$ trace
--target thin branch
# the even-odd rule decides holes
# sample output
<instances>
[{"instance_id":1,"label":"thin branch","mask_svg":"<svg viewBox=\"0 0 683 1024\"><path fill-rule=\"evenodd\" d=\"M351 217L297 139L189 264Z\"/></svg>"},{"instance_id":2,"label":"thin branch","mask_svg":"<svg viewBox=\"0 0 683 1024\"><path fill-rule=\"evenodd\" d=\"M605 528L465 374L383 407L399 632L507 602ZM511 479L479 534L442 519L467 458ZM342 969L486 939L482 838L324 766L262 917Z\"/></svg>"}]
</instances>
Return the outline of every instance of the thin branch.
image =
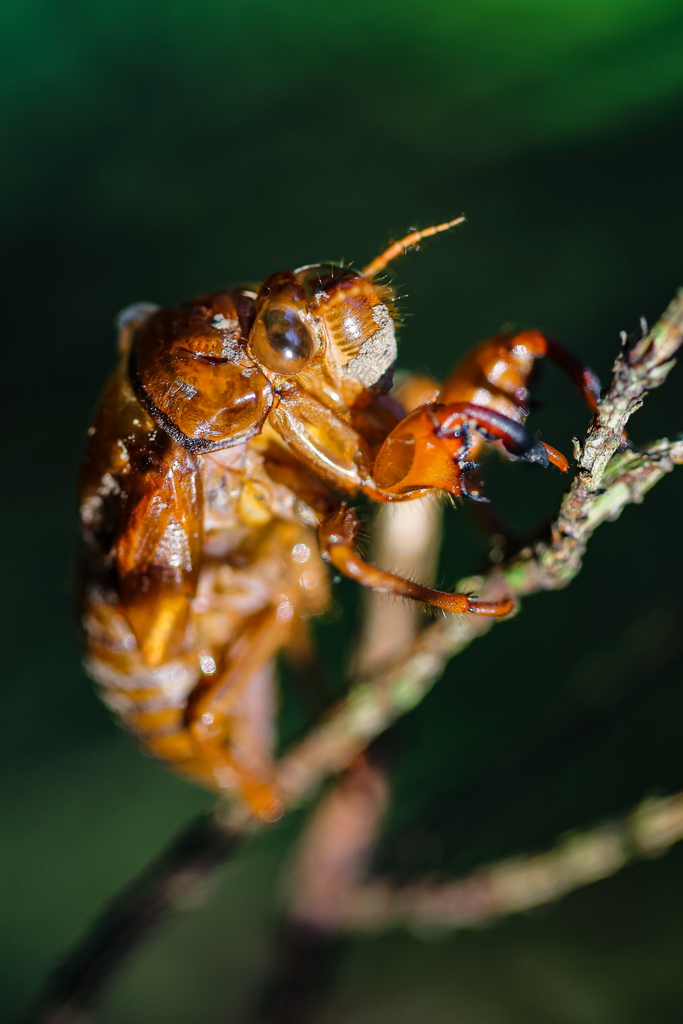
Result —
<instances>
[{"instance_id":1,"label":"thin branch","mask_svg":"<svg viewBox=\"0 0 683 1024\"><path fill-rule=\"evenodd\" d=\"M461 581L460 589L474 590L487 601L511 594L519 597L540 591L563 588L578 574L589 537L602 522L616 519L627 504L641 501L645 493L675 465L683 462L683 442L660 441L637 452L625 451L618 455L628 418L639 408L647 391L661 385L674 365L673 355L683 342L683 293L681 289L653 329L628 353L624 345L615 363L611 384L601 400L584 442L577 445L578 470L552 528L550 543L527 548L508 565L495 567L486 575ZM280 760L278 783L288 804L300 803L326 776L342 771L376 737L421 701L442 673L447 661L492 627L494 620L475 616L451 616L426 627L405 656L352 686L347 696L335 706L318 727Z\"/></svg>"},{"instance_id":2,"label":"thin branch","mask_svg":"<svg viewBox=\"0 0 683 1024\"><path fill-rule=\"evenodd\" d=\"M373 522L371 557L373 564L390 572L430 585L436 572L440 545L444 504L430 495L410 502L380 505ZM420 606L413 602L397 600L395 595L363 588L361 597L363 612L361 625L351 668L353 675L369 676L378 668L405 655L424 623L424 615Z\"/></svg>"},{"instance_id":3,"label":"thin branch","mask_svg":"<svg viewBox=\"0 0 683 1024\"><path fill-rule=\"evenodd\" d=\"M543 590L570 582L580 569L581 559L594 528L607 517L600 515L603 484L609 486L609 469L613 480L623 468L648 475L646 466L637 471L628 457L616 466L609 464L621 445L624 432L629 419L640 407L646 394L663 383L675 364L674 355L683 341L683 290L680 290L656 325L628 352L625 339L622 335L622 350L614 363L611 385L600 401L586 439L576 445L577 473L553 527L551 545L537 555L540 572L548 575ZM615 518L624 506L617 503L609 518Z\"/></svg>"},{"instance_id":4,"label":"thin branch","mask_svg":"<svg viewBox=\"0 0 683 1024\"><path fill-rule=\"evenodd\" d=\"M87 1010L99 997L125 958L129 957L150 929L172 911L187 906L196 906L196 887L236 850L241 834L224 827L215 816L207 814L195 819L151 865L116 897L108 908L49 980L36 1005L25 1018L25 1024L73 1024L84 1019Z\"/></svg>"},{"instance_id":5,"label":"thin branch","mask_svg":"<svg viewBox=\"0 0 683 1024\"><path fill-rule=\"evenodd\" d=\"M257 1004L248 1019L256 1024L305 1024L317 1018L319 1008L332 979L338 960L349 939L337 931L321 930L293 919L285 919L277 928L274 945L279 955L272 959L271 970L261 987Z\"/></svg>"},{"instance_id":6,"label":"thin branch","mask_svg":"<svg viewBox=\"0 0 683 1024\"><path fill-rule=\"evenodd\" d=\"M380 752L375 747L357 758L347 772L343 772L313 811L299 840L288 892L288 909L274 936L259 1000L252 1017L261 1024L302 1024L314 1018L344 943L339 937L338 920L345 894L365 879L388 797L388 783ZM379 507L374 523L372 543L372 561L387 570L428 579L435 570L441 521L441 504L425 498L409 503ZM364 589L362 626L353 658L354 670L370 674L378 665L405 655L421 626L422 612L414 603L395 601L385 594Z\"/></svg>"},{"instance_id":7,"label":"thin branch","mask_svg":"<svg viewBox=\"0 0 683 1024\"><path fill-rule=\"evenodd\" d=\"M344 945L338 923L344 912L346 895L360 884L366 875L387 800L388 786L385 772L365 754L339 779L316 808L299 844L289 892L288 914L275 933L269 966L254 1017L260 1024L304 1024L315 1017Z\"/></svg>"},{"instance_id":8,"label":"thin branch","mask_svg":"<svg viewBox=\"0 0 683 1024\"><path fill-rule=\"evenodd\" d=\"M629 863L661 854L683 838L683 792L671 797L645 801L625 819L571 835L545 853L505 860L477 870L469 876L443 884L417 884L398 887L382 881L370 882L345 891L338 919L340 931L376 931L401 926L420 932L471 927L557 900L572 891L612 876Z\"/></svg>"},{"instance_id":9,"label":"thin branch","mask_svg":"<svg viewBox=\"0 0 683 1024\"><path fill-rule=\"evenodd\" d=\"M356 761L351 769L342 775L318 806L300 842L290 889L289 910L292 917L320 930L336 931L346 891L355 888L365 876L379 835L381 820L386 808L389 790L386 773L364 755Z\"/></svg>"},{"instance_id":10,"label":"thin branch","mask_svg":"<svg viewBox=\"0 0 683 1024\"><path fill-rule=\"evenodd\" d=\"M561 589L571 582L579 572L588 541L599 525L617 519L628 504L641 502L648 491L677 465L683 464L683 441L671 442L665 438L635 451L626 451L614 457L607 467L599 473L600 485L589 488L578 474L563 502L560 513L552 529L552 539L549 545L537 544L533 551L524 551L505 571L505 579L516 595L521 596L544 590Z\"/></svg>"}]
</instances>

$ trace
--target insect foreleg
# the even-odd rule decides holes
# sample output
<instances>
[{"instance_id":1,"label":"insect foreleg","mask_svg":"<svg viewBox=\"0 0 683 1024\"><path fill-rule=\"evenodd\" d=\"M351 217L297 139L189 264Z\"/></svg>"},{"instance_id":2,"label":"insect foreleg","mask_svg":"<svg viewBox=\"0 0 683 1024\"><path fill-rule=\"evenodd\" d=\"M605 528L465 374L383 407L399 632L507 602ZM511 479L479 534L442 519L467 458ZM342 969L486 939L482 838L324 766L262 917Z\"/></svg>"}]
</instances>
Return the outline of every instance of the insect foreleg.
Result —
<instances>
[{"instance_id":1,"label":"insect foreleg","mask_svg":"<svg viewBox=\"0 0 683 1024\"><path fill-rule=\"evenodd\" d=\"M472 467L472 461L483 440L500 443L508 454L528 462L536 462L545 467L551 462L563 470L567 470L567 462L561 454L538 441L523 424L486 407L467 402L460 402L449 405L429 404L418 409L403 420L391 431L378 453L373 470L373 479L378 488L390 496L427 488L438 488L459 497L463 492L463 473Z\"/></svg>"}]
</instances>

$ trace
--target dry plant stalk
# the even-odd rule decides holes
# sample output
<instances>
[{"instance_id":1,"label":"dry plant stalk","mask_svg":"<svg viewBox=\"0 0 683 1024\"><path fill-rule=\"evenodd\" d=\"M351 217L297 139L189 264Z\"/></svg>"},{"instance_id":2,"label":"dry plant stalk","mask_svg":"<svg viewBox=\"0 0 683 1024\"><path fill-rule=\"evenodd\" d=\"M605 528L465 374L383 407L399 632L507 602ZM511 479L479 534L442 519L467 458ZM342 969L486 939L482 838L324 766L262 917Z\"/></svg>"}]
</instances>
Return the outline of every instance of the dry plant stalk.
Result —
<instances>
[{"instance_id":1,"label":"dry plant stalk","mask_svg":"<svg viewBox=\"0 0 683 1024\"><path fill-rule=\"evenodd\" d=\"M400 926L419 932L473 927L559 899L574 890L609 877L636 860L660 855L683 838L683 792L671 797L645 801L623 820L609 823L588 831L574 833L547 852L505 860L477 870L463 878L440 884L419 883L399 887L383 881L371 880L335 893L335 905L338 910L336 926L340 931L369 932Z\"/></svg>"}]
</instances>

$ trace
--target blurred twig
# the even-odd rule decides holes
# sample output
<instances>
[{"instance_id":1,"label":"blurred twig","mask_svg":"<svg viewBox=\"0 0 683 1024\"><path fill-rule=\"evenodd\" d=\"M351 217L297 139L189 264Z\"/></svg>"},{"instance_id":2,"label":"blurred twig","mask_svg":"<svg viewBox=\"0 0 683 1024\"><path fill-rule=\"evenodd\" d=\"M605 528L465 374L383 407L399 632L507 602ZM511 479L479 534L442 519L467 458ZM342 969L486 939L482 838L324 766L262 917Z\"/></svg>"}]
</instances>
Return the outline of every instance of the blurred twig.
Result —
<instances>
[{"instance_id":1,"label":"blurred twig","mask_svg":"<svg viewBox=\"0 0 683 1024\"><path fill-rule=\"evenodd\" d=\"M580 751L584 753L611 734L625 715L638 717L647 714L670 688L678 687L683 660L683 635L681 631L681 607L660 602L624 625L607 645L601 645L575 660L561 685L566 697L558 704L554 698L544 714L538 699L533 700L533 722L527 721L530 705L518 704L522 718L503 726L503 732L512 728L515 736L514 744L494 745L495 753L474 772L422 802L418 821L409 819L393 829L390 847L411 851L408 862L402 857L402 870L415 874L421 850L417 835L426 837L438 832L442 849L460 845L464 835L470 847L495 816L518 801L541 779L567 765Z\"/></svg>"},{"instance_id":2,"label":"blurred twig","mask_svg":"<svg viewBox=\"0 0 683 1024\"><path fill-rule=\"evenodd\" d=\"M50 979L37 1004L25 1018L25 1024L74 1024L88 1019L88 1009L100 995L122 961L129 956L151 928L170 912L181 908L202 881L235 850L241 837L239 833L223 827L210 813L194 820L150 866L117 896ZM195 897L190 905L198 905Z\"/></svg>"},{"instance_id":3,"label":"blurred twig","mask_svg":"<svg viewBox=\"0 0 683 1024\"><path fill-rule=\"evenodd\" d=\"M629 863L639 859L658 855L683 838L683 792L671 797L646 801L625 819L571 835L548 852L507 860L479 869L464 878L441 884L420 883L399 887L383 881L371 881L347 890L339 904L338 928L342 931L376 931L403 925L418 931L471 927L556 900L574 890L611 876Z\"/></svg>"},{"instance_id":4,"label":"blurred twig","mask_svg":"<svg viewBox=\"0 0 683 1024\"><path fill-rule=\"evenodd\" d=\"M352 894L365 878L377 838L388 795L387 774L367 755L362 755L336 782L317 807L299 845L290 883L287 913L275 934L265 981L254 1017L260 1024L304 1024L313 1018L342 947L339 923L345 912L347 895Z\"/></svg>"},{"instance_id":5,"label":"blurred twig","mask_svg":"<svg viewBox=\"0 0 683 1024\"><path fill-rule=\"evenodd\" d=\"M342 947L338 923L347 894L365 879L388 798L388 781L375 745L356 759L315 808L299 842L291 878L287 911L275 934L261 995L253 1017L261 1024L303 1024L313 1018ZM408 504L380 507L374 523L372 560L388 570L429 581L435 570L441 522L441 505L424 498ZM419 629L422 613L414 603L398 601L385 594L368 590L363 592L363 618L353 666L356 672L372 673L376 667L405 654Z\"/></svg>"}]
</instances>

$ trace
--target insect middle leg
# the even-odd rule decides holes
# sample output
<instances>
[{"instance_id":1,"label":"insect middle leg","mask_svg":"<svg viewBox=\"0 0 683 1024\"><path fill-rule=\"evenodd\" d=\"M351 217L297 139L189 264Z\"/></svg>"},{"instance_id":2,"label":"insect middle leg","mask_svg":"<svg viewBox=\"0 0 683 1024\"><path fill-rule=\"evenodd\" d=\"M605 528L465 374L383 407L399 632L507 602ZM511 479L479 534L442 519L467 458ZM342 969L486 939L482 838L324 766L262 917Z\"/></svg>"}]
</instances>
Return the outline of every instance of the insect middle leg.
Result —
<instances>
[{"instance_id":1,"label":"insect middle leg","mask_svg":"<svg viewBox=\"0 0 683 1024\"><path fill-rule=\"evenodd\" d=\"M574 352L537 330L531 329L516 333L504 330L474 346L455 367L443 386L438 401L445 403L472 401L485 405L515 419L524 420L528 414L529 384L538 360L546 356L562 369L574 384L590 411L594 413L600 394L600 383L595 375Z\"/></svg>"}]
</instances>

